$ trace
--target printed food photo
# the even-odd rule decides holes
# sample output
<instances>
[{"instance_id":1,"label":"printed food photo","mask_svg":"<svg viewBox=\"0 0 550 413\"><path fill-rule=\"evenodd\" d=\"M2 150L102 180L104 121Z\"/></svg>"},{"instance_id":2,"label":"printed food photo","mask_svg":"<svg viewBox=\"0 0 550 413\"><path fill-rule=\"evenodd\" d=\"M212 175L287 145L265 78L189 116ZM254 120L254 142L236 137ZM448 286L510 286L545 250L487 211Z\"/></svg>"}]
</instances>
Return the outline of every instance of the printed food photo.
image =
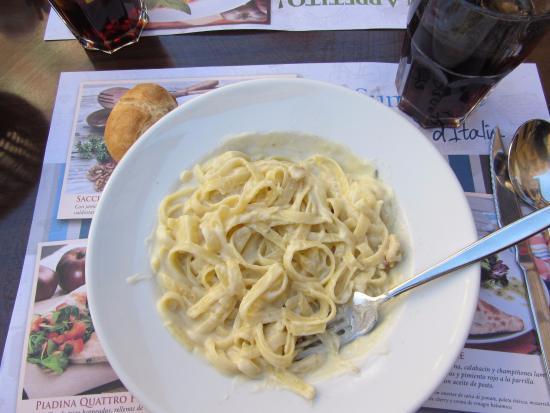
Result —
<instances>
[{"instance_id":1,"label":"printed food photo","mask_svg":"<svg viewBox=\"0 0 550 413\"><path fill-rule=\"evenodd\" d=\"M474 319L466 345L467 347L501 351L507 351L521 353L529 353L540 350L536 341L532 338L533 328L532 319L530 314L526 288L522 271L516 262L514 250L510 248L489 256L481 261L480 295L475 314ZM479 194L468 194L467 196L475 219L479 237L483 237L498 228L493 200L491 196ZM527 340L532 345L524 345Z\"/></svg>"},{"instance_id":2,"label":"printed food photo","mask_svg":"<svg viewBox=\"0 0 550 413\"><path fill-rule=\"evenodd\" d=\"M26 351L24 355L25 374L23 387L24 395L28 398L37 398L74 395L90 391L105 384L116 382L118 378L110 366L95 331L89 310L85 274L86 240L78 240L41 244L35 274L35 292L29 315Z\"/></svg>"}]
</instances>

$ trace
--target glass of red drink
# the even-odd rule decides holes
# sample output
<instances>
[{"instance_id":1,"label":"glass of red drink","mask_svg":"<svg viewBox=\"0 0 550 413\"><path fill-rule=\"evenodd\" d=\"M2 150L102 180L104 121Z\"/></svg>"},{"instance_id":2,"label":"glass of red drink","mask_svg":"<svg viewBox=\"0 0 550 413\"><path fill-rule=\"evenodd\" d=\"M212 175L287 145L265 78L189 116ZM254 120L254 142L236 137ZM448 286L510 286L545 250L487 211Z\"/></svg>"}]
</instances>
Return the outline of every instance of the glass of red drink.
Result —
<instances>
[{"instance_id":1,"label":"glass of red drink","mask_svg":"<svg viewBox=\"0 0 550 413\"><path fill-rule=\"evenodd\" d=\"M85 49L98 50L108 53L112 53L125 46L135 43L139 40L142 31L148 21L147 11L143 0L49 0L54 9Z\"/></svg>"},{"instance_id":2,"label":"glass of red drink","mask_svg":"<svg viewBox=\"0 0 550 413\"><path fill-rule=\"evenodd\" d=\"M415 0L410 7L407 28L396 79L396 85L401 97L399 108L412 117L423 127L458 127L497 83L522 62L536 45L550 30L550 0Z\"/></svg>"}]
</instances>

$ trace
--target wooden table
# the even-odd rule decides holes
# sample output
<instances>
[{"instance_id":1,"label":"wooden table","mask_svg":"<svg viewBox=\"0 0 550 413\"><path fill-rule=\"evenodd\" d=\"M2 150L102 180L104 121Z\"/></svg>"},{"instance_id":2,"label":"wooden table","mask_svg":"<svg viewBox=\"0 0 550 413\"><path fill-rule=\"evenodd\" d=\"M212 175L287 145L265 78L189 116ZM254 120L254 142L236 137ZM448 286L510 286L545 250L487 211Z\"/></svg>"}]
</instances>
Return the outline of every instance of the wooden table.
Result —
<instances>
[{"instance_id":1,"label":"wooden table","mask_svg":"<svg viewBox=\"0 0 550 413\"><path fill-rule=\"evenodd\" d=\"M0 170L0 347L2 353L18 286L35 202L43 153L47 138L60 71L76 71L264 64L373 61L380 62L397 62L403 37L404 30L385 30L298 32L238 31L143 38L137 45L123 49L112 56L97 52L87 52L75 41L44 42L43 37L48 9L45 0L3 0L0 18L0 133L14 128L32 142L31 155L20 157L15 178L12 170ZM550 104L550 36L546 36L528 60L537 63L547 101ZM9 185L15 180L17 184Z\"/></svg>"}]
</instances>

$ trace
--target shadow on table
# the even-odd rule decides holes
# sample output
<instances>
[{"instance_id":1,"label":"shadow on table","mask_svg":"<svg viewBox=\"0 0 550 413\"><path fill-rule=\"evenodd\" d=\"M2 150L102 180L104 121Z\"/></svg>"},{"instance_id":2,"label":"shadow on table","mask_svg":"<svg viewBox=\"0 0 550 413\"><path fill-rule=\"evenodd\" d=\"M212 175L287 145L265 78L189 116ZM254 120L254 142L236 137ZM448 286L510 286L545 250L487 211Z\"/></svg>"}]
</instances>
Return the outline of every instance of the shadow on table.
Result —
<instances>
[{"instance_id":1,"label":"shadow on table","mask_svg":"<svg viewBox=\"0 0 550 413\"><path fill-rule=\"evenodd\" d=\"M0 218L17 206L22 199L36 183L40 176L42 161L46 143L48 130L48 122L41 112L22 98L12 94L0 92Z\"/></svg>"},{"instance_id":2,"label":"shadow on table","mask_svg":"<svg viewBox=\"0 0 550 413\"><path fill-rule=\"evenodd\" d=\"M35 25L46 18L50 7L47 0L2 0L2 14L0 17L0 33L12 36L18 36L32 31Z\"/></svg>"},{"instance_id":3,"label":"shadow on table","mask_svg":"<svg viewBox=\"0 0 550 413\"><path fill-rule=\"evenodd\" d=\"M89 59L96 71L111 70L123 70L174 67L175 63L174 59L164 46L161 39L157 36L152 36L146 37L142 36L138 43L126 46L111 55L98 51L90 50L86 50Z\"/></svg>"}]
</instances>

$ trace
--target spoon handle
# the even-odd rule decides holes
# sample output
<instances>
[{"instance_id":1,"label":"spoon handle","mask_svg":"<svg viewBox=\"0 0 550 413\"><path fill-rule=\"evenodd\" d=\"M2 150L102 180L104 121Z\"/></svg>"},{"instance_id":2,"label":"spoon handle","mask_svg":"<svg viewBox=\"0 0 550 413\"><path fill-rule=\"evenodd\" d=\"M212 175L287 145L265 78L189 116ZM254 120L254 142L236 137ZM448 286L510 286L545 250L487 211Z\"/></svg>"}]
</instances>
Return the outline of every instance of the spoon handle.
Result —
<instances>
[{"instance_id":1,"label":"spoon handle","mask_svg":"<svg viewBox=\"0 0 550 413\"><path fill-rule=\"evenodd\" d=\"M550 226L550 205L516 221L486 236L432 267L388 291L384 296L384 301L441 276L446 274L454 270L480 260L492 254L507 248L517 243Z\"/></svg>"},{"instance_id":2,"label":"spoon handle","mask_svg":"<svg viewBox=\"0 0 550 413\"><path fill-rule=\"evenodd\" d=\"M175 98L179 97L186 96L195 92L205 92L214 88L218 86L219 82L218 80L208 80L193 85L186 88L171 93Z\"/></svg>"}]
</instances>

